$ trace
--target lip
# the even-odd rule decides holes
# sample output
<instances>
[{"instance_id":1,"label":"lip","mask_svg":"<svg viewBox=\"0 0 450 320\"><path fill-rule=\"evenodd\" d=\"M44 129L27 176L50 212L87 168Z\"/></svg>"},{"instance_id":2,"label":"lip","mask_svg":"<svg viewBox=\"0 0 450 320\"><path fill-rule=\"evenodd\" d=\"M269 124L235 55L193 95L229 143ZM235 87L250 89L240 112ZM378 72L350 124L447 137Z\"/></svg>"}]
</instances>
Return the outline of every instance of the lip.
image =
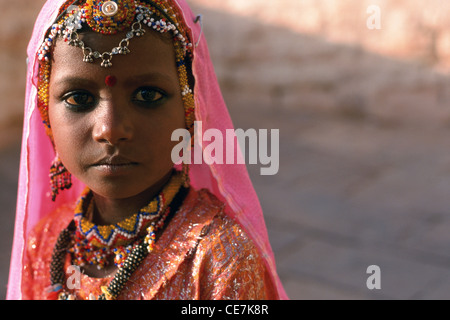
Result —
<instances>
[{"instance_id":1,"label":"lip","mask_svg":"<svg viewBox=\"0 0 450 320\"><path fill-rule=\"evenodd\" d=\"M92 165L92 167L106 174L111 175L125 173L138 165L138 163L121 156L108 156L103 158L97 162Z\"/></svg>"}]
</instances>

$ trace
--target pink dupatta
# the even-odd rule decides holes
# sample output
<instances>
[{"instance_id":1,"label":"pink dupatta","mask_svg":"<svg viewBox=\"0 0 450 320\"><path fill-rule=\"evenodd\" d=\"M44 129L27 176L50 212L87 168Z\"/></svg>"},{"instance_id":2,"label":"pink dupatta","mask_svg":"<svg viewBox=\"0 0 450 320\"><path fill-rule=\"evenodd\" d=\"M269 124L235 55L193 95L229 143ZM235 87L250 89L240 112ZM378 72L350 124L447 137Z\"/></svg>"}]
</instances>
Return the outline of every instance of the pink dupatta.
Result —
<instances>
[{"instance_id":1,"label":"pink dupatta","mask_svg":"<svg viewBox=\"0 0 450 320\"><path fill-rule=\"evenodd\" d=\"M50 164L55 155L50 140L46 134L37 105L37 88L38 62L36 54L47 30L56 19L59 9L67 0L48 0L38 16L28 48L28 66L22 143L16 217L7 296L7 299L21 299L22 295L21 285L23 264L22 262L27 234L39 220L62 204L76 201L85 186L74 177L72 188L64 191L58 196L55 202L51 202L49 179L49 170ZM280 299L288 299L277 274L274 257L268 238L267 232L260 204L244 164L206 164L203 160L203 164L190 164L190 178L192 186L197 189L207 188L226 204L226 214L238 221L255 243L262 254L277 290ZM195 22L195 16L184 0L172 0L173 5L178 6L190 31L194 43L199 45L194 48L193 73L196 81L194 90L196 106L195 115L197 121L202 121L201 132L195 133L202 136L204 132L211 128L220 130L225 138L227 129L235 130L221 93L210 57L208 48L199 23ZM233 147L236 155L243 157L237 142Z\"/></svg>"}]
</instances>

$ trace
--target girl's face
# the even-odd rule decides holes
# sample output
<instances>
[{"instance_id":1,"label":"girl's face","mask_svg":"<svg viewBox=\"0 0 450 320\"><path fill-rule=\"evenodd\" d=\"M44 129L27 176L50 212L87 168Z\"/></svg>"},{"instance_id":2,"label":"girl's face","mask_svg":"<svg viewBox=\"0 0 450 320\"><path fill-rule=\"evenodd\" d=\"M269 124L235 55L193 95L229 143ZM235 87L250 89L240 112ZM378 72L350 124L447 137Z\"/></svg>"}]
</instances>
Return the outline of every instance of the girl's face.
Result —
<instances>
[{"instance_id":1,"label":"girl's face","mask_svg":"<svg viewBox=\"0 0 450 320\"><path fill-rule=\"evenodd\" d=\"M110 68L101 67L99 58L93 63L84 63L82 49L71 46L59 39L54 49L49 91L49 117L56 149L65 167L95 193L108 198L122 199L138 195L152 187L166 177L172 168L171 152L177 141L171 141L171 134L176 129L185 127L184 110L172 41L152 32L146 32L144 36L132 39L129 46L131 52L127 55L115 55ZM87 45L100 52L109 52L125 37L125 33L109 36L89 32L79 36ZM106 84L107 76L110 81Z\"/></svg>"}]
</instances>

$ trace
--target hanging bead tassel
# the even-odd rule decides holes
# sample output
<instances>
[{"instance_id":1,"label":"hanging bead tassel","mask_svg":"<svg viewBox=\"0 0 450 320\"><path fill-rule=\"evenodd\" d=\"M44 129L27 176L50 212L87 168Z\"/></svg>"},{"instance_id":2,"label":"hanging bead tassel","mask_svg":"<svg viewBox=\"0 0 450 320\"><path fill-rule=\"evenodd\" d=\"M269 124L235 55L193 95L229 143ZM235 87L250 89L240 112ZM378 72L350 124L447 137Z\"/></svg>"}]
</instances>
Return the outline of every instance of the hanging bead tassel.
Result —
<instances>
[{"instance_id":1,"label":"hanging bead tassel","mask_svg":"<svg viewBox=\"0 0 450 320\"><path fill-rule=\"evenodd\" d=\"M50 170L50 181L52 193L52 201L55 201L56 197L59 193L60 190L68 189L72 186L71 175L64 166L58 156L56 156L52 163Z\"/></svg>"},{"instance_id":2,"label":"hanging bead tassel","mask_svg":"<svg viewBox=\"0 0 450 320\"><path fill-rule=\"evenodd\" d=\"M147 234L144 240L144 242L147 246L147 250L149 253L153 250L156 236L155 233L155 225L153 222L147 229Z\"/></svg>"}]
</instances>

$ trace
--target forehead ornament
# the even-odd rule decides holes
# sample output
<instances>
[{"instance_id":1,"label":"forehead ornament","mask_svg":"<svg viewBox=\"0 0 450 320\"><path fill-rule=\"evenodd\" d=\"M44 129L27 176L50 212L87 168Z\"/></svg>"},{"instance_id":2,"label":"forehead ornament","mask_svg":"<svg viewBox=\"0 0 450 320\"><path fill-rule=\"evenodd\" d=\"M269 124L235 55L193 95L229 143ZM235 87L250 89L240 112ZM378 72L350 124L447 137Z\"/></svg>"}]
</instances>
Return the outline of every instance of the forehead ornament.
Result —
<instances>
[{"instance_id":1,"label":"forehead ornament","mask_svg":"<svg viewBox=\"0 0 450 320\"><path fill-rule=\"evenodd\" d=\"M51 48L57 37L62 37L69 45L80 48L83 53L83 62L92 63L97 59L101 59L101 66L107 68L112 66L112 60L115 55L125 55L130 53L129 45L132 38L143 36L145 32L144 25L158 32L163 33L171 32L176 40L180 43L184 51L184 56L192 51L192 45L178 28L178 24L175 21L176 16L168 13L167 9L159 8L157 4L150 4L135 0L122 0L108 1L104 2L100 0L87 0L85 4L79 5L72 5L67 8L61 19L54 24L50 30L48 36L42 44L38 53L38 59L42 61L49 61L50 57ZM93 31L105 34L115 34L128 28L125 38L122 39L117 46L108 51L102 53L93 49L80 39L78 32L87 24Z\"/></svg>"}]
</instances>

